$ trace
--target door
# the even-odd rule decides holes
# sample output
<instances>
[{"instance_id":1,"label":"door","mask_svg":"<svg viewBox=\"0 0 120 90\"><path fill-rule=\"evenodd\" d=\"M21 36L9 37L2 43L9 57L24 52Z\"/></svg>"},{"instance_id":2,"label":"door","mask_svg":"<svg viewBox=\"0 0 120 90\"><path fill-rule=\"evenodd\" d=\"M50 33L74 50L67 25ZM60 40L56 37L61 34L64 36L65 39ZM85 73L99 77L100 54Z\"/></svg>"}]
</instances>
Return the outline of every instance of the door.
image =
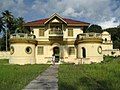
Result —
<instances>
[{"instance_id":1,"label":"door","mask_svg":"<svg viewBox=\"0 0 120 90\"><path fill-rule=\"evenodd\" d=\"M60 56L59 55L60 51L59 47L54 47L53 49L53 53L55 56L55 62L59 62Z\"/></svg>"}]
</instances>

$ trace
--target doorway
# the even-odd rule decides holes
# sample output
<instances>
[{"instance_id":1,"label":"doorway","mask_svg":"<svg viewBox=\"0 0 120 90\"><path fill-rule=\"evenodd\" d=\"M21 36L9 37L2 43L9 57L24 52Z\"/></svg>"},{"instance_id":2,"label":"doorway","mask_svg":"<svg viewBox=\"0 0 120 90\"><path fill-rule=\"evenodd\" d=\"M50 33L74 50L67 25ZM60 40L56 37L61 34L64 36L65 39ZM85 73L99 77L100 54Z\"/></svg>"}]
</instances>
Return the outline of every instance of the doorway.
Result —
<instances>
[{"instance_id":1,"label":"doorway","mask_svg":"<svg viewBox=\"0 0 120 90\"><path fill-rule=\"evenodd\" d=\"M82 57L85 58L86 58L86 50L83 46L82 48Z\"/></svg>"},{"instance_id":2,"label":"doorway","mask_svg":"<svg viewBox=\"0 0 120 90\"><path fill-rule=\"evenodd\" d=\"M53 49L53 53L55 56L55 61L56 63L59 62L60 57L59 52L60 54L60 50L59 47L54 47Z\"/></svg>"}]
</instances>

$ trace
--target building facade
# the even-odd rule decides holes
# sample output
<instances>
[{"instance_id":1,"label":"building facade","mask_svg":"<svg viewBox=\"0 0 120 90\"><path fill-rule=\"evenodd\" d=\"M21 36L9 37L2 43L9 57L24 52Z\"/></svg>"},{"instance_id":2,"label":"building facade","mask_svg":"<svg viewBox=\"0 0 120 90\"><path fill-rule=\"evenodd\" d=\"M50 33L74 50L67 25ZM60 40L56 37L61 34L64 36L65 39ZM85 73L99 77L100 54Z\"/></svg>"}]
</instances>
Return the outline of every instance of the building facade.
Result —
<instances>
[{"instance_id":1,"label":"building facade","mask_svg":"<svg viewBox=\"0 0 120 90\"><path fill-rule=\"evenodd\" d=\"M90 24L88 23L70 19L64 18L63 18L56 13L49 17L50 18L42 19L26 23L25 26L30 28L31 30L31 34L27 34L19 33L11 35L10 40L11 45L10 48L10 57L9 62L12 64L33 64L37 63L38 64L42 64L51 63L51 59L53 54L55 55L56 63L61 63L68 62L66 63L85 64L83 63L88 64L95 62L101 62L103 59L104 51L107 55L106 50L113 50L113 45L111 40L111 36L108 32L104 31L103 33L84 33L84 31Z\"/></svg>"}]
</instances>

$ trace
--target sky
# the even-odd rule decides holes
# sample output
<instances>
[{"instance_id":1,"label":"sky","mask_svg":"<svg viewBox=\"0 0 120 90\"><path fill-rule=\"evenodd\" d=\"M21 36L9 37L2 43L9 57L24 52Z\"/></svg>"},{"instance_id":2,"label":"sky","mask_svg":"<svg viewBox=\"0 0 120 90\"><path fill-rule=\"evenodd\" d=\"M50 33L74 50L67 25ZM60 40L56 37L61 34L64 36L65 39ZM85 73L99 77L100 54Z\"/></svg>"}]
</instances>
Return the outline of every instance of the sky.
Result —
<instances>
[{"instance_id":1,"label":"sky","mask_svg":"<svg viewBox=\"0 0 120 90\"><path fill-rule=\"evenodd\" d=\"M116 26L120 25L120 0L0 0L0 13L6 10L8 10L16 17L23 17L26 22L31 21L37 20L43 18L50 17L53 13L57 13L61 16L67 18L75 19L76 20L88 22L92 24L96 24L100 25L103 29L112 27L116 27Z\"/></svg>"}]
</instances>

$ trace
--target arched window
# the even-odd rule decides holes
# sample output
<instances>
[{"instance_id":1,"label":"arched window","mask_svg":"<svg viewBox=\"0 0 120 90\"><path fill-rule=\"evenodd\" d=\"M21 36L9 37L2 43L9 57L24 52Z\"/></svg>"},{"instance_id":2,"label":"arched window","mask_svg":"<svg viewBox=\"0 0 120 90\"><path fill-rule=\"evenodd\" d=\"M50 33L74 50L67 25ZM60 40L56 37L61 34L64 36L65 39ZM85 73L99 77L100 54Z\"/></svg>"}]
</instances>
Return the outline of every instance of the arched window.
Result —
<instances>
[{"instance_id":1,"label":"arched window","mask_svg":"<svg viewBox=\"0 0 120 90\"><path fill-rule=\"evenodd\" d=\"M86 58L86 50L83 46L82 48L82 57L85 58Z\"/></svg>"},{"instance_id":2,"label":"arched window","mask_svg":"<svg viewBox=\"0 0 120 90\"><path fill-rule=\"evenodd\" d=\"M105 38L105 43L107 40L107 38Z\"/></svg>"}]
</instances>

